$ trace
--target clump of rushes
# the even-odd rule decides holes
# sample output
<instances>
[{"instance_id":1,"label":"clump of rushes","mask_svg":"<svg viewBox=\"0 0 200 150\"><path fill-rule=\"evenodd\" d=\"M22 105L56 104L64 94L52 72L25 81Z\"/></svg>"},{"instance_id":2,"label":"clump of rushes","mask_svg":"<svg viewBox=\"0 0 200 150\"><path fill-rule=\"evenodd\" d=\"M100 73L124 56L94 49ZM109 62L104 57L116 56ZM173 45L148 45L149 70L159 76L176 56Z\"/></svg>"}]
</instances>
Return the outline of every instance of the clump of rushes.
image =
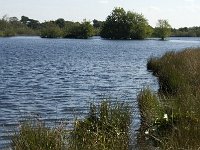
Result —
<instances>
[{"instance_id":1,"label":"clump of rushes","mask_svg":"<svg viewBox=\"0 0 200 150\"><path fill-rule=\"evenodd\" d=\"M154 142L154 146L158 146L163 149L198 149L200 146L200 80L200 47L195 49L187 49L181 52L169 52L160 58L150 58L146 67L154 72L152 73L158 77L160 87L159 92L157 96L152 92L144 90L140 94L138 99L141 112L141 116L144 121L142 122L148 122L148 127L140 131Z\"/></svg>"},{"instance_id":2,"label":"clump of rushes","mask_svg":"<svg viewBox=\"0 0 200 150\"><path fill-rule=\"evenodd\" d=\"M104 101L99 105L101 106L96 107L95 105L91 105L90 110L89 116L83 120L82 121L78 121L75 123L70 142L70 148L74 150L78 150L82 149L87 150L127 150L129 146L129 126L131 122L131 109L126 104L122 103L117 103L112 105L106 101Z\"/></svg>"},{"instance_id":3,"label":"clump of rushes","mask_svg":"<svg viewBox=\"0 0 200 150\"><path fill-rule=\"evenodd\" d=\"M60 150L65 147L64 146L63 140L64 132L63 128L61 127L51 129L45 126L45 124L41 121L35 120L31 120L33 121L27 121L21 124L21 125L18 132L12 137L12 144L11 142L12 148L14 150Z\"/></svg>"},{"instance_id":4,"label":"clump of rushes","mask_svg":"<svg viewBox=\"0 0 200 150\"><path fill-rule=\"evenodd\" d=\"M22 124L18 132L13 136L12 141L12 149L15 150L119 150L128 150L130 140L129 137L129 128L131 121L131 110L129 106L124 103L116 103L112 104L106 101L102 101L99 106L91 105L90 110L88 115L85 119L81 120L76 120L74 123L74 129L70 131L62 126L55 128L49 128L45 126L44 122L38 121L37 119L33 121L29 121Z\"/></svg>"},{"instance_id":5,"label":"clump of rushes","mask_svg":"<svg viewBox=\"0 0 200 150\"><path fill-rule=\"evenodd\" d=\"M61 124L58 128L50 128L46 126L44 122L37 119L32 119L22 122L19 128L19 131L15 133L16 134L12 137L11 146L13 150L60 150L66 148L66 147L64 139L68 133Z\"/></svg>"},{"instance_id":6,"label":"clump of rushes","mask_svg":"<svg viewBox=\"0 0 200 150\"><path fill-rule=\"evenodd\" d=\"M144 89L138 96L139 107L142 120L142 122L146 124L148 126L150 126L154 121L155 120L163 115L163 112L162 107L157 95L152 93L150 90L151 89Z\"/></svg>"}]
</instances>

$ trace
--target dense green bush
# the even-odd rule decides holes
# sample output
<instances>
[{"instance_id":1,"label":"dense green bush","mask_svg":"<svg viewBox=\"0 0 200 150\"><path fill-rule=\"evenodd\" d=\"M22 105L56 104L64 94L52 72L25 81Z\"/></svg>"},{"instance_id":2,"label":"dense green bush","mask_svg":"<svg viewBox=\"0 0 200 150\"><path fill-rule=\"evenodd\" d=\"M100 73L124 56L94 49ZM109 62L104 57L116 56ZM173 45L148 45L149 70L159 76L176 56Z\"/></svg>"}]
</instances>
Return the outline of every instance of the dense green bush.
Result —
<instances>
[{"instance_id":1,"label":"dense green bush","mask_svg":"<svg viewBox=\"0 0 200 150\"><path fill-rule=\"evenodd\" d=\"M59 26L55 24L56 23L49 21L51 22L47 22L43 23L41 31L41 37L44 38L58 38L62 37L62 32Z\"/></svg>"},{"instance_id":2,"label":"dense green bush","mask_svg":"<svg viewBox=\"0 0 200 150\"><path fill-rule=\"evenodd\" d=\"M147 21L142 14L140 14L133 12L129 12L131 11L126 12L123 8L115 8L112 12L107 18L102 27L101 34L100 32L101 37L109 39L143 39L151 35L151 29L149 26Z\"/></svg>"},{"instance_id":3,"label":"dense green bush","mask_svg":"<svg viewBox=\"0 0 200 150\"><path fill-rule=\"evenodd\" d=\"M93 26L87 21L85 20L81 23L72 23L65 27L64 37L67 38L73 38L86 39L94 35L94 31L93 33L94 29Z\"/></svg>"}]
</instances>

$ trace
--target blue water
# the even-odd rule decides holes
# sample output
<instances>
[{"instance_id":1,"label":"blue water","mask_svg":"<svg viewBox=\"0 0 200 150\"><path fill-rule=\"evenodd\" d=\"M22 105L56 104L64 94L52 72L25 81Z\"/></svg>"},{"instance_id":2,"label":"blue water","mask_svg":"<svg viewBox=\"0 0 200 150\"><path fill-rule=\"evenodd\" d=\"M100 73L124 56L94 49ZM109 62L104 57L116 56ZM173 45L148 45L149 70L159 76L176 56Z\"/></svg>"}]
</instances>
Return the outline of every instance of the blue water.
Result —
<instances>
[{"instance_id":1,"label":"blue water","mask_svg":"<svg viewBox=\"0 0 200 150\"><path fill-rule=\"evenodd\" d=\"M184 48L200 46L200 38L172 38L166 41L153 40L135 41L128 40L120 41L103 40L97 37L92 38L88 40L68 39L42 39L38 37L14 37L10 38L0 38L0 150L9 142L10 136L17 129L19 121L25 116L37 115L50 122L65 118L70 122L75 117L83 117L87 112L90 101L97 103L101 100L107 98L114 101L125 101L137 108L136 96L143 87L151 87L156 91L158 87L156 78L152 76L152 74L146 70L146 65L147 59L151 56L160 56L167 51L173 50L177 51ZM135 122L139 121L137 117Z\"/></svg>"}]
</instances>

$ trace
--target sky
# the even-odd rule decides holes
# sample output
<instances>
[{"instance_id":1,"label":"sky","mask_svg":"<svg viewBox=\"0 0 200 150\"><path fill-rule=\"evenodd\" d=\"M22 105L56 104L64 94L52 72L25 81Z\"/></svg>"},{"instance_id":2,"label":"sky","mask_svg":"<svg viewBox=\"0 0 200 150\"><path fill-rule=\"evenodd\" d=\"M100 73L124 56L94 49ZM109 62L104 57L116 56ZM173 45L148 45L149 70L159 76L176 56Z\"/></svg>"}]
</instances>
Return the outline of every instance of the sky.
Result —
<instances>
[{"instance_id":1,"label":"sky","mask_svg":"<svg viewBox=\"0 0 200 150\"><path fill-rule=\"evenodd\" d=\"M85 19L92 21L94 19L100 20L104 21L111 12L115 7L121 7L128 11L128 10L143 14L148 21L151 26L155 27L158 19L167 19L173 28L185 27L200 26L200 0L0 0L0 17L2 18L3 15L7 15L11 17L15 16L19 18L23 15L33 19L39 20L40 22L58 19L59 18L63 18L70 21L81 21Z\"/></svg>"}]
</instances>

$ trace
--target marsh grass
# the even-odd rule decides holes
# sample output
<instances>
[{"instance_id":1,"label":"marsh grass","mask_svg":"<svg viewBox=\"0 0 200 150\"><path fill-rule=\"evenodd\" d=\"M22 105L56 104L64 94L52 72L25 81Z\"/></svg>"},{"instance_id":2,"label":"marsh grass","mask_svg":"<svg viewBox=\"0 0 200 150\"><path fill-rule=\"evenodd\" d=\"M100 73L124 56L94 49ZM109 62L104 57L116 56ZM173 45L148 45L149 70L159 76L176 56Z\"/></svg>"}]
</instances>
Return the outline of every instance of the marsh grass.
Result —
<instances>
[{"instance_id":1,"label":"marsh grass","mask_svg":"<svg viewBox=\"0 0 200 150\"><path fill-rule=\"evenodd\" d=\"M187 49L181 52L169 52L160 58L153 58L149 59L147 66L148 69L153 71L153 74L158 77L159 83L159 93L156 95L149 91L144 90L140 94L138 98L142 118L146 121L150 123L147 129L143 130L141 133L150 139L154 141L155 146L158 146L163 149L196 149L200 148L200 48L194 49ZM145 135L145 130L148 130L148 133ZM161 116L157 115L158 110L162 110L158 112ZM151 119L151 122L147 121Z\"/></svg>"},{"instance_id":2,"label":"marsh grass","mask_svg":"<svg viewBox=\"0 0 200 150\"><path fill-rule=\"evenodd\" d=\"M91 104L90 109L88 116L81 120L75 120L73 130L68 130L62 125L55 128L49 128L45 126L45 123L37 120L25 122L20 127L18 132L13 136L12 141L12 146L13 150L63 150L61 149L68 150L127 150L129 146L130 139L129 132L129 127L131 123L131 108L125 103L111 103L107 101L102 101L99 105L95 105Z\"/></svg>"},{"instance_id":3,"label":"marsh grass","mask_svg":"<svg viewBox=\"0 0 200 150\"><path fill-rule=\"evenodd\" d=\"M35 120L27 120L22 123L19 127L19 132L16 132L14 136L12 138L12 143L11 145L14 150L60 150L64 148L64 145L63 138L66 133L65 134L66 131L60 126L56 128L51 128L47 127L43 121Z\"/></svg>"},{"instance_id":4,"label":"marsh grass","mask_svg":"<svg viewBox=\"0 0 200 150\"><path fill-rule=\"evenodd\" d=\"M75 149L78 150L82 149L87 150L117 150L115 149L127 150L129 145L129 126L131 122L131 114L130 107L129 107L125 104L121 103L117 103L113 105L107 101L103 101L99 106L91 105L89 115L85 119L81 121L77 121L74 126L74 129L72 133L72 137L69 145L71 149Z\"/></svg>"}]
</instances>

